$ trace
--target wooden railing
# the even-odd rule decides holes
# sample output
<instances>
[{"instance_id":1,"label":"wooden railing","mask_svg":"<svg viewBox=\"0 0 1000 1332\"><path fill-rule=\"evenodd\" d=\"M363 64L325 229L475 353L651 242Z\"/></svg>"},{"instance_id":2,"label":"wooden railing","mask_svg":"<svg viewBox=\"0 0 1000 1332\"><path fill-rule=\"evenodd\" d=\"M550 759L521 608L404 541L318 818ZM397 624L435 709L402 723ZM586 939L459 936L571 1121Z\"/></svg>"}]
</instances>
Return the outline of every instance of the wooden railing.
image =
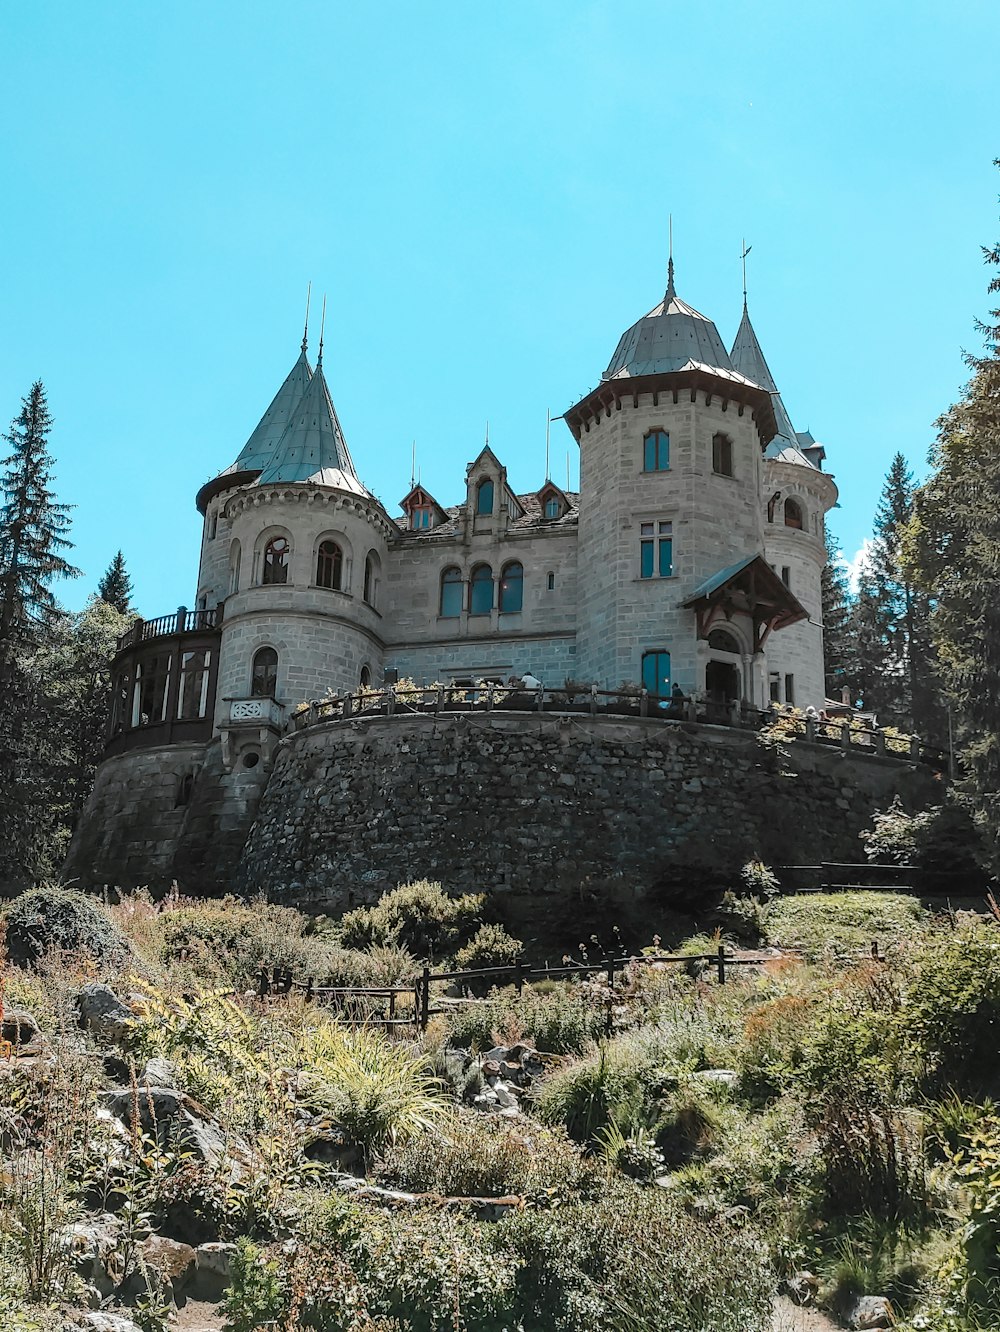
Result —
<instances>
[{"instance_id":1,"label":"wooden railing","mask_svg":"<svg viewBox=\"0 0 1000 1332\"><path fill-rule=\"evenodd\" d=\"M527 712L639 717L676 724L724 726L768 734L778 743L797 740L834 747L859 755L886 757L926 764L944 772L948 766L948 752L926 744L921 739L845 721L812 719L777 708L759 709L740 702L725 703L697 696L659 695L643 689L615 690L539 686L530 688L486 682L473 688L447 684L357 691L304 704L293 712L287 725L293 732L319 723L361 717L458 713Z\"/></svg>"},{"instance_id":2,"label":"wooden railing","mask_svg":"<svg viewBox=\"0 0 1000 1332\"><path fill-rule=\"evenodd\" d=\"M214 629L220 625L222 620L222 603L216 608L191 611L182 606L172 614L149 620L138 619L118 638L117 645L118 652L158 637L184 633L201 632Z\"/></svg>"},{"instance_id":3,"label":"wooden railing","mask_svg":"<svg viewBox=\"0 0 1000 1332\"><path fill-rule=\"evenodd\" d=\"M531 966L521 963L505 966L435 973L428 965L408 984L379 987L324 986L311 978L296 981L290 968L261 969L258 978L258 994L261 1000L271 995L286 996L296 991L308 999L338 1007L345 1021L368 1022L386 1026L416 1025L425 1030L430 1017L448 1010L432 1006L432 986L446 984L477 988L489 979L497 985L512 984L520 995L526 981L599 977L604 979L602 1002L607 1006L609 1025L611 1012L621 993L615 990L616 979L637 966L657 964L697 967L704 976L714 976L718 983L724 984L731 968L762 965L768 960L766 956L740 956L729 952L721 944L713 953L676 955L646 954L607 958L595 963ZM385 1000L385 1012L375 1013L372 1000ZM409 1016L399 1013L409 1008Z\"/></svg>"}]
</instances>

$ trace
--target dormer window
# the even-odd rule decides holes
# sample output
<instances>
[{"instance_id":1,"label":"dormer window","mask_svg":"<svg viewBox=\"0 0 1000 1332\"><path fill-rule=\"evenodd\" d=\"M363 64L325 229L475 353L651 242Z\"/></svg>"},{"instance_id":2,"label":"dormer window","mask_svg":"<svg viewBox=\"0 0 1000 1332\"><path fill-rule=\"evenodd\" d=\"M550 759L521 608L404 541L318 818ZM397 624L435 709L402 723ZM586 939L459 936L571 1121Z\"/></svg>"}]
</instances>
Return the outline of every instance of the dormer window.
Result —
<instances>
[{"instance_id":1,"label":"dormer window","mask_svg":"<svg viewBox=\"0 0 1000 1332\"><path fill-rule=\"evenodd\" d=\"M431 507L422 505L411 508L410 517L410 530L424 530L433 527L432 514Z\"/></svg>"},{"instance_id":2,"label":"dormer window","mask_svg":"<svg viewBox=\"0 0 1000 1332\"><path fill-rule=\"evenodd\" d=\"M546 500L544 506L544 516L546 520L551 520L558 519L561 515L561 506L558 498L553 496Z\"/></svg>"},{"instance_id":3,"label":"dormer window","mask_svg":"<svg viewBox=\"0 0 1000 1332\"><path fill-rule=\"evenodd\" d=\"M488 478L479 482L476 493L476 514L481 516L486 515L492 515L494 511L494 482Z\"/></svg>"}]
</instances>

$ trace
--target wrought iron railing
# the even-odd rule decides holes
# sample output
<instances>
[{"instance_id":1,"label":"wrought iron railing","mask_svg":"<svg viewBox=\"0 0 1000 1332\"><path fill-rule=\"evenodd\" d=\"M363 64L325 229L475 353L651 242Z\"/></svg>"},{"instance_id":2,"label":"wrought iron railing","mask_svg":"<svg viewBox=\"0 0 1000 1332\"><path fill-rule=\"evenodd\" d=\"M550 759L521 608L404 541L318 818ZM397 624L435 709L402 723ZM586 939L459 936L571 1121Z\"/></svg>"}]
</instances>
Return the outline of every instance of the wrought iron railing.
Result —
<instances>
[{"instance_id":1,"label":"wrought iron railing","mask_svg":"<svg viewBox=\"0 0 1000 1332\"><path fill-rule=\"evenodd\" d=\"M138 619L118 638L117 647L118 652L156 638L182 633L201 632L218 628L222 619L221 603L217 608L192 610L182 607L172 614L149 620Z\"/></svg>"}]
</instances>

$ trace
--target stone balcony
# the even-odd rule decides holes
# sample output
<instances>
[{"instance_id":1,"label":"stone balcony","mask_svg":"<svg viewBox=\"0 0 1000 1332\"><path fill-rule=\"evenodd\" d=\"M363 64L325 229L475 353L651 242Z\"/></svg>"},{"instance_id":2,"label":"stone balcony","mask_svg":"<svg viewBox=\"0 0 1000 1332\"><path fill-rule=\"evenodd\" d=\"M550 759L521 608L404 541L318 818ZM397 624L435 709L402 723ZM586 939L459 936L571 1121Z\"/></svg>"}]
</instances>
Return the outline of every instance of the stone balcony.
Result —
<instances>
[{"instance_id":1,"label":"stone balcony","mask_svg":"<svg viewBox=\"0 0 1000 1332\"><path fill-rule=\"evenodd\" d=\"M284 726L284 707L271 696L223 699L223 703L228 705L219 723L223 763L228 771L258 768L261 773L268 770Z\"/></svg>"}]
</instances>

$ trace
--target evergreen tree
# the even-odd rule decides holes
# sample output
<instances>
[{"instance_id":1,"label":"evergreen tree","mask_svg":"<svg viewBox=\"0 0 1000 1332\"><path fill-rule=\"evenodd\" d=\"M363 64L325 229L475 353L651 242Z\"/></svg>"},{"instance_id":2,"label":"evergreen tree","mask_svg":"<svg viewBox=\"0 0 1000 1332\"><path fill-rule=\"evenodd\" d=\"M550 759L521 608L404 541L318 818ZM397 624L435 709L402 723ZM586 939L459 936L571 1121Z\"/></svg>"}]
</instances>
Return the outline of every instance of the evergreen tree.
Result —
<instances>
[{"instance_id":1,"label":"evergreen tree","mask_svg":"<svg viewBox=\"0 0 1000 1332\"><path fill-rule=\"evenodd\" d=\"M866 705L877 711L879 719L933 740L942 740L945 724L935 679L935 656L930 633L931 596L918 583L902 559L903 542L912 517L916 487L911 470L902 454L897 452L890 465L874 520L874 535L864 561L855 610L855 626L859 664L859 682Z\"/></svg>"},{"instance_id":2,"label":"evergreen tree","mask_svg":"<svg viewBox=\"0 0 1000 1332\"><path fill-rule=\"evenodd\" d=\"M73 577L79 573L60 553L72 546L67 536L70 506L57 503L50 488L50 473L53 461L47 446L52 423L42 382L34 382L5 438L13 452L0 463L6 470L0 480L0 490L5 498L0 508L0 684L9 683L18 650L36 647L59 613L49 584L56 576Z\"/></svg>"},{"instance_id":3,"label":"evergreen tree","mask_svg":"<svg viewBox=\"0 0 1000 1332\"><path fill-rule=\"evenodd\" d=\"M110 565L98 584L97 597L122 614L130 614L133 610L131 603L132 587L131 579L126 569L122 551L118 549Z\"/></svg>"},{"instance_id":4,"label":"evergreen tree","mask_svg":"<svg viewBox=\"0 0 1000 1332\"><path fill-rule=\"evenodd\" d=\"M851 595L839 544L827 525L824 525L826 560L821 577L822 611L826 681L826 690L828 697L839 700L844 686L854 690L857 664L853 632Z\"/></svg>"},{"instance_id":5,"label":"evergreen tree","mask_svg":"<svg viewBox=\"0 0 1000 1332\"><path fill-rule=\"evenodd\" d=\"M957 738L966 773L966 786L981 820L994 841L1000 833L1000 532L1000 310L991 310L991 323L976 322L985 342L985 355L966 357L973 375L961 399L938 420L939 434L931 455L932 475L917 495L905 549L906 561L936 602L931 624L939 650L940 670L956 724ZM987 289L993 296L1000 291L1000 244L983 250L985 260L995 270Z\"/></svg>"}]
</instances>

